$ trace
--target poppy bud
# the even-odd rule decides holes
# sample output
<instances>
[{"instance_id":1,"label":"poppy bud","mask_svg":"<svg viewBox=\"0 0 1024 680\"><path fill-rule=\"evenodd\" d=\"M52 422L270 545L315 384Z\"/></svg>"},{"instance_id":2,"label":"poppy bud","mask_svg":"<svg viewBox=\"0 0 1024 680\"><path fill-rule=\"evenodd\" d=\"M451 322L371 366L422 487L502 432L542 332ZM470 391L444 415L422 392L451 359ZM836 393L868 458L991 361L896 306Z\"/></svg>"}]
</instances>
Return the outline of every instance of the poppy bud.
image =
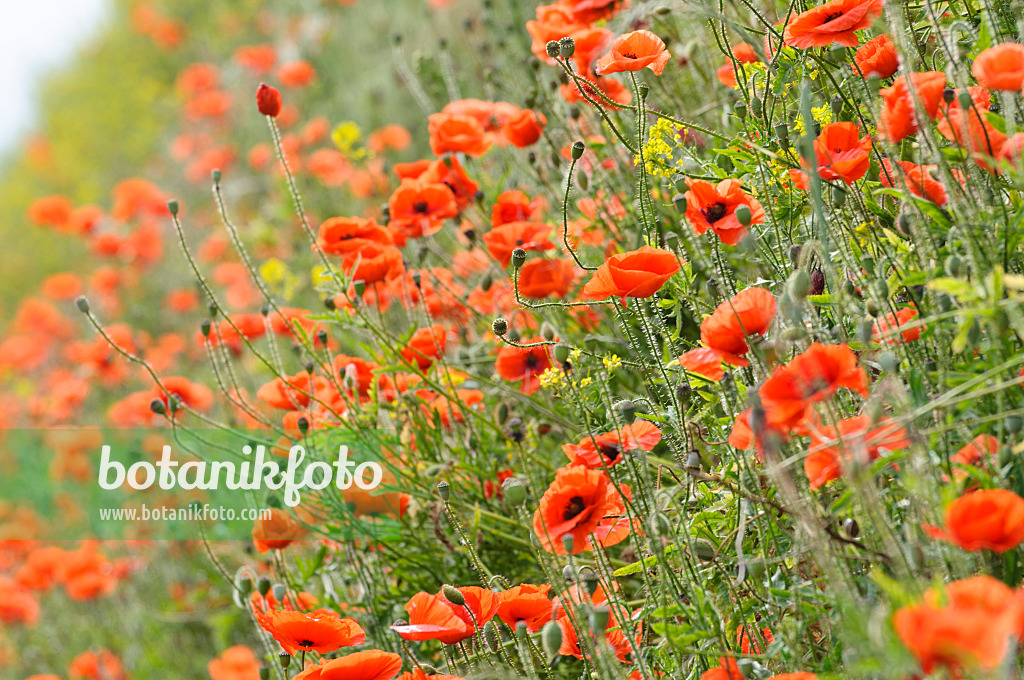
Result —
<instances>
[{"instance_id":1,"label":"poppy bud","mask_svg":"<svg viewBox=\"0 0 1024 680\"><path fill-rule=\"evenodd\" d=\"M636 414L636 407L635 403L629 400L623 400L614 406L627 424L631 423L635 420Z\"/></svg>"},{"instance_id":2,"label":"poppy bud","mask_svg":"<svg viewBox=\"0 0 1024 680\"><path fill-rule=\"evenodd\" d=\"M177 216L179 211L179 203L178 199L169 199L167 203L168 212L173 216Z\"/></svg>"},{"instance_id":3,"label":"poppy bud","mask_svg":"<svg viewBox=\"0 0 1024 680\"><path fill-rule=\"evenodd\" d=\"M259 674L260 680L269 680L270 676L270 669L266 666L259 666Z\"/></svg>"},{"instance_id":4,"label":"poppy bud","mask_svg":"<svg viewBox=\"0 0 1024 680\"><path fill-rule=\"evenodd\" d=\"M445 583L442 588L442 592L446 600L457 606L465 606L465 596L455 587Z\"/></svg>"},{"instance_id":5,"label":"poppy bud","mask_svg":"<svg viewBox=\"0 0 1024 680\"><path fill-rule=\"evenodd\" d=\"M87 297L82 295L75 298L75 304L77 308L80 312L84 314L88 314L90 310L90 305L89 301Z\"/></svg>"},{"instance_id":6,"label":"poppy bud","mask_svg":"<svg viewBox=\"0 0 1024 680\"><path fill-rule=\"evenodd\" d=\"M896 373L899 368L899 360L897 356L890 352L883 352L878 358L879 364L886 373Z\"/></svg>"},{"instance_id":7,"label":"poppy bud","mask_svg":"<svg viewBox=\"0 0 1024 680\"><path fill-rule=\"evenodd\" d=\"M870 343L873 335L873 329L875 320L874 316L869 314L862 319L859 324L857 330L858 334L858 338L861 342L866 345Z\"/></svg>"},{"instance_id":8,"label":"poppy bud","mask_svg":"<svg viewBox=\"0 0 1024 680\"><path fill-rule=\"evenodd\" d=\"M279 662L282 669L286 669L290 666L291 660L291 655L286 652L281 652L278 656Z\"/></svg>"},{"instance_id":9,"label":"poppy bud","mask_svg":"<svg viewBox=\"0 0 1024 680\"><path fill-rule=\"evenodd\" d=\"M708 293L713 299L717 297L719 292L719 285L716 279L712 278L707 281L706 285L706 289Z\"/></svg>"},{"instance_id":10,"label":"poppy bud","mask_svg":"<svg viewBox=\"0 0 1024 680\"><path fill-rule=\"evenodd\" d=\"M735 215L740 224L745 227L749 226L752 220L752 214L748 205L742 204L735 208Z\"/></svg>"},{"instance_id":11,"label":"poppy bud","mask_svg":"<svg viewBox=\"0 0 1024 680\"><path fill-rule=\"evenodd\" d=\"M257 583L257 589L262 597L266 597L267 593L270 592L271 586L270 580L265 577L261 577Z\"/></svg>"},{"instance_id":12,"label":"poppy bud","mask_svg":"<svg viewBox=\"0 0 1024 680\"><path fill-rule=\"evenodd\" d=\"M502 643L499 630L492 620L487 622L483 628L484 640L490 652L496 654L500 651Z\"/></svg>"},{"instance_id":13,"label":"poppy bud","mask_svg":"<svg viewBox=\"0 0 1024 680\"><path fill-rule=\"evenodd\" d=\"M598 578L596 573L591 567L584 567L580 569L578 577L581 585L583 585L585 591L592 597L598 588Z\"/></svg>"},{"instance_id":14,"label":"poppy bud","mask_svg":"<svg viewBox=\"0 0 1024 680\"><path fill-rule=\"evenodd\" d=\"M418 271L414 271L412 275L412 280L417 289L421 289L421 273Z\"/></svg>"},{"instance_id":15,"label":"poppy bud","mask_svg":"<svg viewBox=\"0 0 1024 680\"><path fill-rule=\"evenodd\" d=\"M523 249L518 247L513 250L511 258L512 264L516 269L520 268L526 260L526 251Z\"/></svg>"},{"instance_id":16,"label":"poppy bud","mask_svg":"<svg viewBox=\"0 0 1024 680\"><path fill-rule=\"evenodd\" d=\"M645 101L648 95L649 91L649 85L645 82L640 84L638 87L638 93L641 101Z\"/></svg>"},{"instance_id":17,"label":"poppy bud","mask_svg":"<svg viewBox=\"0 0 1024 680\"><path fill-rule=\"evenodd\" d=\"M682 383L676 387L676 395L680 402L685 406L689 405L692 394L692 387L687 383Z\"/></svg>"},{"instance_id":18,"label":"poppy bud","mask_svg":"<svg viewBox=\"0 0 1024 680\"><path fill-rule=\"evenodd\" d=\"M522 505L526 499L526 489L516 477L511 477L504 480L502 484L503 493L505 497L512 505L517 506Z\"/></svg>"},{"instance_id":19,"label":"poppy bud","mask_svg":"<svg viewBox=\"0 0 1024 680\"><path fill-rule=\"evenodd\" d=\"M287 592L286 585L278 583L272 586L272 591L275 598L278 602L283 602Z\"/></svg>"},{"instance_id":20,"label":"poppy bud","mask_svg":"<svg viewBox=\"0 0 1024 680\"><path fill-rule=\"evenodd\" d=\"M437 490L440 497L443 501L447 502L450 497L450 486L448 482L441 480L437 485Z\"/></svg>"},{"instance_id":21,"label":"poppy bud","mask_svg":"<svg viewBox=\"0 0 1024 680\"><path fill-rule=\"evenodd\" d=\"M811 284L810 278L806 270L798 269L789 278L787 289L789 295L793 300L800 301L804 299L808 294L810 290Z\"/></svg>"},{"instance_id":22,"label":"poppy bud","mask_svg":"<svg viewBox=\"0 0 1024 680\"><path fill-rule=\"evenodd\" d=\"M874 283L874 289L877 296L883 300L887 299L889 295L889 289L887 281L883 278L878 278Z\"/></svg>"},{"instance_id":23,"label":"poppy bud","mask_svg":"<svg viewBox=\"0 0 1024 680\"><path fill-rule=\"evenodd\" d=\"M750 98L750 112L756 117L761 117L763 110L763 101L757 96L755 95Z\"/></svg>"},{"instance_id":24,"label":"poppy bud","mask_svg":"<svg viewBox=\"0 0 1024 680\"><path fill-rule=\"evenodd\" d=\"M744 121L747 116L748 109L747 105L743 100L739 100L734 104L733 109L736 116Z\"/></svg>"},{"instance_id":25,"label":"poppy bud","mask_svg":"<svg viewBox=\"0 0 1024 680\"><path fill-rule=\"evenodd\" d=\"M575 542L574 535L570 533L566 533L562 535L561 540L564 550L565 548L566 553L573 554L574 550L574 544Z\"/></svg>"},{"instance_id":26,"label":"poppy bud","mask_svg":"<svg viewBox=\"0 0 1024 680\"><path fill-rule=\"evenodd\" d=\"M816 268L811 272L810 279L810 295L820 295L824 292L825 286L825 276L820 268Z\"/></svg>"},{"instance_id":27,"label":"poppy bud","mask_svg":"<svg viewBox=\"0 0 1024 680\"><path fill-rule=\"evenodd\" d=\"M589 619L590 626L592 631L604 631L607 627L609 619L609 612L608 607L596 607L591 613Z\"/></svg>"},{"instance_id":28,"label":"poppy bud","mask_svg":"<svg viewBox=\"0 0 1024 680\"><path fill-rule=\"evenodd\" d=\"M521 620L516 623L515 630L515 634L517 638L520 642L524 642L527 638L528 630L528 625L525 621Z\"/></svg>"},{"instance_id":29,"label":"poppy bud","mask_svg":"<svg viewBox=\"0 0 1024 680\"><path fill-rule=\"evenodd\" d=\"M361 279L353 281L353 291L357 297L361 297L365 293L366 285L364 280Z\"/></svg>"},{"instance_id":30,"label":"poppy bud","mask_svg":"<svg viewBox=\"0 0 1024 680\"><path fill-rule=\"evenodd\" d=\"M945 88L942 95L945 103L950 104L952 103L955 97L955 90L951 88Z\"/></svg>"},{"instance_id":31,"label":"poppy bud","mask_svg":"<svg viewBox=\"0 0 1024 680\"><path fill-rule=\"evenodd\" d=\"M681 213L685 213L687 208L688 203L685 194L681 193L677 193L671 198L675 206L677 211Z\"/></svg>"},{"instance_id":32,"label":"poppy bud","mask_svg":"<svg viewBox=\"0 0 1024 680\"><path fill-rule=\"evenodd\" d=\"M554 356L556 360L560 363L564 363L568 360L570 349L568 345L562 344L557 344L554 349Z\"/></svg>"},{"instance_id":33,"label":"poppy bud","mask_svg":"<svg viewBox=\"0 0 1024 680\"><path fill-rule=\"evenodd\" d=\"M542 645L545 652L550 659L558 655L558 651L561 646L563 637L561 627L553 620L546 623L541 630Z\"/></svg>"},{"instance_id":34,"label":"poppy bud","mask_svg":"<svg viewBox=\"0 0 1024 680\"><path fill-rule=\"evenodd\" d=\"M150 409L154 414L161 415L166 415L166 407L164 403L161 399L153 399L150 403Z\"/></svg>"},{"instance_id":35,"label":"poppy bud","mask_svg":"<svg viewBox=\"0 0 1024 680\"><path fill-rule=\"evenodd\" d=\"M560 47L559 42L555 40L551 40L546 43L545 48L546 55L552 58L558 57L560 53Z\"/></svg>"},{"instance_id":36,"label":"poppy bud","mask_svg":"<svg viewBox=\"0 0 1024 680\"><path fill-rule=\"evenodd\" d=\"M958 94L958 98L959 104L961 109L965 111L972 109L973 101L970 92L966 91L966 90Z\"/></svg>"},{"instance_id":37,"label":"poppy bud","mask_svg":"<svg viewBox=\"0 0 1024 680\"><path fill-rule=\"evenodd\" d=\"M507 320L501 317L497 317L492 323L492 330L496 336L503 337L508 331L508 324Z\"/></svg>"},{"instance_id":38,"label":"poppy bud","mask_svg":"<svg viewBox=\"0 0 1024 680\"><path fill-rule=\"evenodd\" d=\"M585 148L583 141L578 140L574 142L571 148L571 156L573 160L578 160L583 155Z\"/></svg>"},{"instance_id":39,"label":"poppy bud","mask_svg":"<svg viewBox=\"0 0 1024 680\"><path fill-rule=\"evenodd\" d=\"M1020 431L1023 423L1020 416L1007 416L1004 420L1004 427L1008 433L1014 434Z\"/></svg>"},{"instance_id":40,"label":"poppy bud","mask_svg":"<svg viewBox=\"0 0 1024 680\"><path fill-rule=\"evenodd\" d=\"M577 183L579 187L582 191L587 191L589 184L589 179L587 173L581 171L577 176Z\"/></svg>"},{"instance_id":41,"label":"poppy bud","mask_svg":"<svg viewBox=\"0 0 1024 680\"><path fill-rule=\"evenodd\" d=\"M554 340L557 336L557 333L555 329L549 322L546 321L542 323L540 331L541 335L545 340L550 341Z\"/></svg>"},{"instance_id":42,"label":"poppy bud","mask_svg":"<svg viewBox=\"0 0 1024 680\"><path fill-rule=\"evenodd\" d=\"M834 209L838 209L842 208L846 201L847 195L846 191L838 187L834 187L832 194L832 206Z\"/></svg>"},{"instance_id":43,"label":"poppy bud","mask_svg":"<svg viewBox=\"0 0 1024 680\"><path fill-rule=\"evenodd\" d=\"M219 185L221 181L222 177L222 173L220 169L213 169L211 173L211 177L214 184Z\"/></svg>"},{"instance_id":44,"label":"poppy bud","mask_svg":"<svg viewBox=\"0 0 1024 680\"><path fill-rule=\"evenodd\" d=\"M252 579L248 577L245 577L240 580L238 584L238 588L243 598L248 597L250 593L254 590L254 585Z\"/></svg>"},{"instance_id":45,"label":"poppy bud","mask_svg":"<svg viewBox=\"0 0 1024 680\"><path fill-rule=\"evenodd\" d=\"M952 277L956 277L960 274L962 262L960 258L956 255L951 255L945 260L944 267L947 274Z\"/></svg>"},{"instance_id":46,"label":"poppy bud","mask_svg":"<svg viewBox=\"0 0 1024 680\"><path fill-rule=\"evenodd\" d=\"M208 338L210 334L212 325L210 319L202 319L200 326L200 330L203 336Z\"/></svg>"},{"instance_id":47,"label":"poppy bud","mask_svg":"<svg viewBox=\"0 0 1024 680\"><path fill-rule=\"evenodd\" d=\"M710 562L714 559L716 552L714 545L709 540L702 538L698 538L693 542L694 552L699 559L705 562Z\"/></svg>"},{"instance_id":48,"label":"poppy bud","mask_svg":"<svg viewBox=\"0 0 1024 680\"><path fill-rule=\"evenodd\" d=\"M282 105L282 96L279 90L262 82L261 82L257 90L256 96L257 106L260 113L266 116L277 117L281 111Z\"/></svg>"},{"instance_id":49,"label":"poppy bud","mask_svg":"<svg viewBox=\"0 0 1024 680\"><path fill-rule=\"evenodd\" d=\"M855 291L855 286L852 281L848 279L844 279L842 286L843 291L846 295L850 296L854 295Z\"/></svg>"},{"instance_id":50,"label":"poppy bud","mask_svg":"<svg viewBox=\"0 0 1024 680\"><path fill-rule=\"evenodd\" d=\"M830 101L830 105L833 116L835 119L839 119L844 105L843 99L839 95L834 95Z\"/></svg>"},{"instance_id":51,"label":"poppy bud","mask_svg":"<svg viewBox=\"0 0 1024 680\"><path fill-rule=\"evenodd\" d=\"M572 57L575 51L575 43L573 38L567 36L561 38L558 43L558 51L560 56L564 59L568 59Z\"/></svg>"},{"instance_id":52,"label":"poppy bud","mask_svg":"<svg viewBox=\"0 0 1024 680\"><path fill-rule=\"evenodd\" d=\"M562 576L565 582L570 584L575 582L576 576L575 568L570 564L568 564L563 567Z\"/></svg>"}]
</instances>

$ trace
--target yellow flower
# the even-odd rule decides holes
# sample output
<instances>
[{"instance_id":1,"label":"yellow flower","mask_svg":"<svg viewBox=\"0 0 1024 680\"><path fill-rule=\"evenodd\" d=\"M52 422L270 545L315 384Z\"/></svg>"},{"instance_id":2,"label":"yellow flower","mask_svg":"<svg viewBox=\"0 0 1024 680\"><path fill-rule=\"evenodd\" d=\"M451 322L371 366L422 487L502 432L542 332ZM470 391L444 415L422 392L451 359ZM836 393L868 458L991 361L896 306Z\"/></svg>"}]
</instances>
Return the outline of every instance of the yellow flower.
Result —
<instances>
[{"instance_id":1,"label":"yellow flower","mask_svg":"<svg viewBox=\"0 0 1024 680\"><path fill-rule=\"evenodd\" d=\"M614 354L601 359L607 371L610 373L621 367L622 363L621 358Z\"/></svg>"}]
</instances>

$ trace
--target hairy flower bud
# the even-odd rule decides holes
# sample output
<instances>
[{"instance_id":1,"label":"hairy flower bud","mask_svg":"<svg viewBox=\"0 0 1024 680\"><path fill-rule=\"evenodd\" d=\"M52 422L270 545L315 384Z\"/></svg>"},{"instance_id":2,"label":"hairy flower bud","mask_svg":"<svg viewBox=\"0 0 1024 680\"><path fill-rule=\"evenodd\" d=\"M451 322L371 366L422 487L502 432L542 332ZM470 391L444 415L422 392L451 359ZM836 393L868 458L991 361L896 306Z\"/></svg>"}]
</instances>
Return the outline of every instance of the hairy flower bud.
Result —
<instances>
[{"instance_id":1,"label":"hairy flower bud","mask_svg":"<svg viewBox=\"0 0 1024 680\"><path fill-rule=\"evenodd\" d=\"M583 141L578 140L573 143L571 150L571 156L573 160L579 160L582 156L585 150L585 146Z\"/></svg>"},{"instance_id":2,"label":"hairy flower bud","mask_svg":"<svg viewBox=\"0 0 1024 680\"><path fill-rule=\"evenodd\" d=\"M445 583L442 587L442 593L447 601L457 606L464 606L466 601L464 595L454 586Z\"/></svg>"},{"instance_id":3,"label":"hairy flower bud","mask_svg":"<svg viewBox=\"0 0 1024 680\"><path fill-rule=\"evenodd\" d=\"M545 624L541 631L542 647L550 659L558 655L562 642L563 634L560 626L553 620Z\"/></svg>"}]
</instances>

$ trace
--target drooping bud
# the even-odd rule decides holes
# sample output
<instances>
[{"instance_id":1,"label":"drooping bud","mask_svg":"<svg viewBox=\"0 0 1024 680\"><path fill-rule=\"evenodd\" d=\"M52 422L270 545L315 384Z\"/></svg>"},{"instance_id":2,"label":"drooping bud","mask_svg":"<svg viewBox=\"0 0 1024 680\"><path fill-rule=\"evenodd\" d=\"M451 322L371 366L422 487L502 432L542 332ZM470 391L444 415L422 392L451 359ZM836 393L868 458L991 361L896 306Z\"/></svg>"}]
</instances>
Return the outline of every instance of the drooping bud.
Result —
<instances>
[{"instance_id":1,"label":"drooping bud","mask_svg":"<svg viewBox=\"0 0 1024 680\"><path fill-rule=\"evenodd\" d=\"M615 405L616 410L618 411L624 421L628 424L632 423L635 419L637 409L635 403L629 400L622 400Z\"/></svg>"},{"instance_id":2,"label":"drooping bud","mask_svg":"<svg viewBox=\"0 0 1024 680\"><path fill-rule=\"evenodd\" d=\"M815 268L810 275L810 295L820 295L824 292L825 286L825 278L824 274L820 268Z\"/></svg>"},{"instance_id":3,"label":"drooping bud","mask_svg":"<svg viewBox=\"0 0 1024 680\"><path fill-rule=\"evenodd\" d=\"M257 589L261 596L266 597L267 593L270 592L271 587L271 583L269 579L265 577L261 577L257 583Z\"/></svg>"},{"instance_id":4,"label":"drooping bud","mask_svg":"<svg viewBox=\"0 0 1024 680\"><path fill-rule=\"evenodd\" d=\"M560 363L564 363L568 360L569 356L570 350L569 346L564 344L557 344L554 349L554 356L556 360Z\"/></svg>"},{"instance_id":5,"label":"drooping bud","mask_svg":"<svg viewBox=\"0 0 1024 680\"><path fill-rule=\"evenodd\" d=\"M789 278L787 289L790 297L795 300L802 300L809 294L811 285L810 277L806 270L798 269Z\"/></svg>"},{"instance_id":6,"label":"drooping bud","mask_svg":"<svg viewBox=\"0 0 1024 680\"><path fill-rule=\"evenodd\" d=\"M164 402L158 398L154 398L150 403L150 409L154 414L159 415L166 415L166 406Z\"/></svg>"},{"instance_id":7,"label":"drooping bud","mask_svg":"<svg viewBox=\"0 0 1024 680\"><path fill-rule=\"evenodd\" d=\"M442 588L442 592L446 600L457 606L462 606L466 604L465 596L455 587L445 583Z\"/></svg>"},{"instance_id":8,"label":"drooping bud","mask_svg":"<svg viewBox=\"0 0 1024 680\"><path fill-rule=\"evenodd\" d=\"M600 607L596 607L591 613L589 619L590 626L592 631L604 631L607 627L609 619L609 611L607 607L602 606Z\"/></svg>"},{"instance_id":9,"label":"drooping bud","mask_svg":"<svg viewBox=\"0 0 1024 680\"><path fill-rule=\"evenodd\" d=\"M264 115L276 118L280 113L282 106L282 96L279 90L265 83L261 82L257 90L256 99L259 112Z\"/></svg>"},{"instance_id":10,"label":"drooping bud","mask_svg":"<svg viewBox=\"0 0 1024 680\"><path fill-rule=\"evenodd\" d=\"M553 325L546 321L541 324L540 333L543 339L547 341L553 341L557 336L557 332Z\"/></svg>"}]
</instances>

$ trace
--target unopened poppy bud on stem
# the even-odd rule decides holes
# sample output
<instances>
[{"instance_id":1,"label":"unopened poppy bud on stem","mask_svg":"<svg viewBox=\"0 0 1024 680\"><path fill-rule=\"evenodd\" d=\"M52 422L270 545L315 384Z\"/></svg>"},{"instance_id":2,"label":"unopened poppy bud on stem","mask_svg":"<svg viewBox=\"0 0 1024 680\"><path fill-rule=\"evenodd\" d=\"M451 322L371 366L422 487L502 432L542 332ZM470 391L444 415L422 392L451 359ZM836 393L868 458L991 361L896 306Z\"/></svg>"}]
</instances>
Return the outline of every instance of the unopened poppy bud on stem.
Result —
<instances>
[{"instance_id":1,"label":"unopened poppy bud on stem","mask_svg":"<svg viewBox=\"0 0 1024 680\"><path fill-rule=\"evenodd\" d=\"M260 680L269 680L270 676L270 671L269 667L265 666L260 666L259 670L259 674Z\"/></svg>"},{"instance_id":2,"label":"unopened poppy bud on stem","mask_svg":"<svg viewBox=\"0 0 1024 680\"><path fill-rule=\"evenodd\" d=\"M554 356L556 360L560 363L564 363L568 360L570 349L568 345L562 344L557 344L554 349Z\"/></svg>"},{"instance_id":3,"label":"unopened poppy bud on stem","mask_svg":"<svg viewBox=\"0 0 1024 680\"><path fill-rule=\"evenodd\" d=\"M280 583L278 584L274 584L272 588L273 595L278 602L283 602L285 596L287 591L285 585Z\"/></svg>"},{"instance_id":4,"label":"unopened poppy bud on stem","mask_svg":"<svg viewBox=\"0 0 1024 680\"><path fill-rule=\"evenodd\" d=\"M159 399L153 399L150 403L150 408L152 412L158 415L165 415L166 411L166 407L163 401Z\"/></svg>"},{"instance_id":5,"label":"unopened poppy bud on stem","mask_svg":"<svg viewBox=\"0 0 1024 680\"><path fill-rule=\"evenodd\" d=\"M78 296L75 301L75 304L77 308L81 313L85 314L89 313L90 309L90 305L89 301L87 297L83 295L84 296Z\"/></svg>"},{"instance_id":6,"label":"unopened poppy bud on stem","mask_svg":"<svg viewBox=\"0 0 1024 680\"><path fill-rule=\"evenodd\" d=\"M451 603L457 606L464 606L466 601L464 595L455 587L445 583L442 588L442 592L445 598Z\"/></svg>"},{"instance_id":7,"label":"unopened poppy bud on stem","mask_svg":"<svg viewBox=\"0 0 1024 680\"><path fill-rule=\"evenodd\" d=\"M574 550L575 539L572 533L567 533L562 535L561 541L565 550L567 554L573 554Z\"/></svg>"},{"instance_id":8,"label":"unopened poppy bud on stem","mask_svg":"<svg viewBox=\"0 0 1024 680\"><path fill-rule=\"evenodd\" d=\"M282 106L282 96L279 90L262 82L261 82L257 90L256 98L258 110L264 115L276 118L280 113Z\"/></svg>"},{"instance_id":9,"label":"unopened poppy bud on stem","mask_svg":"<svg viewBox=\"0 0 1024 680\"><path fill-rule=\"evenodd\" d=\"M212 180L215 185L219 185L221 181L222 177L222 173L220 169L214 169L211 173Z\"/></svg>"},{"instance_id":10,"label":"unopened poppy bud on stem","mask_svg":"<svg viewBox=\"0 0 1024 680\"><path fill-rule=\"evenodd\" d=\"M513 505L518 506L523 504L526 499L526 491L520 480L514 477L510 477L503 481L502 486L504 497Z\"/></svg>"},{"instance_id":11,"label":"unopened poppy bud on stem","mask_svg":"<svg viewBox=\"0 0 1024 680\"><path fill-rule=\"evenodd\" d=\"M585 146L583 142L578 140L574 142L571 148L571 156L573 160L579 160L582 156L585 150Z\"/></svg>"},{"instance_id":12,"label":"unopened poppy bud on stem","mask_svg":"<svg viewBox=\"0 0 1024 680\"><path fill-rule=\"evenodd\" d=\"M437 486L437 490L442 500L447 502L450 497L450 484L446 481L440 481Z\"/></svg>"},{"instance_id":13,"label":"unopened poppy bud on stem","mask_svg":"<svg viewBox=\"0 0 1024 680\"><path fill-rule=\"evenodd\" d=\"M173 216L177 216L179 211L179 203L178 199L171 199L167 201L167 206L169 213Z\"/></svg>"},{"instance_id":14,"label":"unopened poppy bud on stem","mask_svg":"<svg viewBox=\"0 0 1024 680\"><path fill-rule=\"evenodd\" d=\"M734 212L735 216L740 224L745 227L750 226L752 219L752 214L749 206L742 204L737 206Z\"/></svg>"},{"instance_id":15,"label":"unopened poppy bud on stem","mask_svg":"<svg viewBox=\"0 0 1024 680\"><path fill-rule=\"evenodd\" d=\"M545 652L549 658L553 658L557 655L562 643L563 637L561 627L554 621L549 621L543 627L541 631L542 645Z\"/></svg>"},{"instance_id":16,"label":"unopened poppy bud on stem","mask_svg":"<svg viewBox=\"0 0 1024 680\"><path fill-rule=\"evenodd\" d=\"M271 584L269 579L265 577L261 577L257 583L257 589L261 596L265 597L271 588Z\"/></svg>"},{"instance_id":17,"label":"unopened poppy bud on stem","mask_svg":"<svg viewBox=\"0 0 1024 680\"><path fill-rule=\"evenodd\" d=\"M592 631L603 631L606 629L609 619L609 611L605 606L594 608L590 615L590 626Z\"/></svg>"},{"instance_id":18,"label":"unopened poppy bud on stem","mask_svg":"<svg viewBox=\"0 0 1024 680\"><path fill-rule=\"evenodd\" d=\"M593 596L598 587L598 578L596 573L591 567L582 567L579 572L579 581L590 596Z\"/></svg>"},{"instance_id":19,"label":"unopened poppy bud on stem","mask_svg":"<svg viewBox=\"0 0 1024 680\"><path fill-rule=\"evenodd\" d=\"M795 300L799 301L804 299L808 295L811 285L810 277L806 270L798 269L789 278L787 289L790 297Z\"/></svg>"}]
</instances>

